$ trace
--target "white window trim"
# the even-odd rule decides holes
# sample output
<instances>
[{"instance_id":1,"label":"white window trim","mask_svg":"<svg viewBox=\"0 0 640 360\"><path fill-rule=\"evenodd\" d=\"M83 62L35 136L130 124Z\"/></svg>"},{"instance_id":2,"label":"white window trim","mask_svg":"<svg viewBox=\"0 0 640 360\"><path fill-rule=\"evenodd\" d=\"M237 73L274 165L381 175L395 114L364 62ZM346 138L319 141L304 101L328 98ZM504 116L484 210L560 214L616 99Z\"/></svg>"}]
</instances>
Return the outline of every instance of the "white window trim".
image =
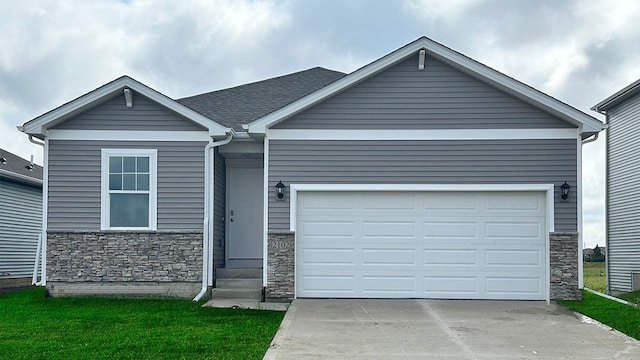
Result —
<instances>
[{"instance_id":1,"label":"white window trim","mask_svg":"<svg viewBox=\"0 0 640 360\"><path fill-rule=\"evenodd\" d=\"M157 230L157 149L101 149L101 230ZM149 156L149 182L149 227L109 227L110 221L109 191L108 187L109 181L109 156Z\"/></svg>"}]
</instances>

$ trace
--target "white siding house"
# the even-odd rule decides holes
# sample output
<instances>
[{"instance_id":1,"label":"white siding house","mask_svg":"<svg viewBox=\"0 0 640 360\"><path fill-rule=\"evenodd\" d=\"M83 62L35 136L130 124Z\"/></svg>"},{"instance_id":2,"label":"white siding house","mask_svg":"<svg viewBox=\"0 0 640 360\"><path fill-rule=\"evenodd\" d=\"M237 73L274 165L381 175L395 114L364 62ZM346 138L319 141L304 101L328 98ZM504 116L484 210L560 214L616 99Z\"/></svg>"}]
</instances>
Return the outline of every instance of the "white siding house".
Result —
<instances>
[{"instance_id":1,"label":"white siding house","mask_svg":"<svg viewBox=\"0 0 640 360\"><path fill-rule=\"evenodd\" d=\"M38 240L42 225L42 167L34 164L0 148L0 289L27 286L31 283Z\"/></svg>"},{"instance_id":2,"label":"white siding house","mask_svg":"<svg viewBox=\"0 0 640 360\"><path fill-rule=\"evenodd\" d=\"M607 261L607 286L609 292L616 293L640 290L640 208L638 204L640 200L640 177L638 173L640 166L640 129L637 125L640 121L640 80L638 80L594 106L592 110L606 115L608 125L607 136L606 195Z\"/></svg>"}]
</instances>

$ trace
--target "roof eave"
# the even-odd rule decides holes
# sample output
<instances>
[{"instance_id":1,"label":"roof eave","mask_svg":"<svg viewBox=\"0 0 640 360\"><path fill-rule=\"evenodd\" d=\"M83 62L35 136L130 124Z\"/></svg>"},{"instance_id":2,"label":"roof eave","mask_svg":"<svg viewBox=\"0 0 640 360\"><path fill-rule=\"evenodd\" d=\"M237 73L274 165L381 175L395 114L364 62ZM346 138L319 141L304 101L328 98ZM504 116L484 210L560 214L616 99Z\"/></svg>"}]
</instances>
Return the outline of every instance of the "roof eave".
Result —
<instances>
[{"instance_id":1,"label":"roof eave","mask_svg":"<svg viewBox=\"0 0 640 360\"><path fill-rule=\"evenodd\" d=\"M602 114L606 114L606 111L620 103L624 101L635 94L640 91L640 79L639 79L625 87L612 95L603 100L597 104L591 107L591 110Z\"/></svg>"},{"instance_id":2,"label":"roof eave","mask_svg":"<svg viewBox=\"0 0 640 360\"><path fill-rule=\"evenodd\" d=\"M18 182L25 183L31 185L39 186L41 187L43 183L43 181L39 179L24 175L1 169L0 170L0 177L4 177Z\"/></svg>"}]
</instances>

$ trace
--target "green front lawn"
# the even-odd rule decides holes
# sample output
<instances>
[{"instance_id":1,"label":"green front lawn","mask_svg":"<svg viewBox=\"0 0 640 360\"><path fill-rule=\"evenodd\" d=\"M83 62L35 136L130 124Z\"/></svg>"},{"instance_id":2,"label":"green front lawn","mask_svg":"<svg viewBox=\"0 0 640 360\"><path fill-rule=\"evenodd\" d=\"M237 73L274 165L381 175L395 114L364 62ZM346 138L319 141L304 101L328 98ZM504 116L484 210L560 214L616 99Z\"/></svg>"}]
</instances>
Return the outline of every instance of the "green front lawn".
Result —
<instances>
[{"instance_id":1,"label":"green front lawn","mask_svg":"<svg viewBox=\"0 0 640 360\"><path fill-rule=\"evenodd\" d=\"M640 313L640 309L611 300L605 298L586 291L582 291L583 296L583 300L578 301L560 300L557 301L572 310L579 312L598 321L622 332L636 339L640 339Z\"/></svg>"},{"instance_id":2,"label":"green front lawn","mask_svg":"<svg viewBox=\"0 0 640 360\"><path fill-rule=\"evenodd\" d=\"M200 303L182 300L118 299L92 298L46 298L44 288L35 288L0 295L0 358L21 359L253 359L262 358L281 322L285 312L230 309L202 308Z\"/></svg>"}]
</instances>

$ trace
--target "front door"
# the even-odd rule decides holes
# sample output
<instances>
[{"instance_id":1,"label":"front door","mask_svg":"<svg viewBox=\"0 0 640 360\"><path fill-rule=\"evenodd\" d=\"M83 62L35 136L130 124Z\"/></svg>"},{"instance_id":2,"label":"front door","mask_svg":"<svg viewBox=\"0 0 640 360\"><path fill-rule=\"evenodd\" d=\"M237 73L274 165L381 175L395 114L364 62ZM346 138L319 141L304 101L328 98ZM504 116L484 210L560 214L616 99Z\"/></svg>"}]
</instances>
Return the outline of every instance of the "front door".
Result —
<instances>
[{"instance_id":1,"label":"front door","mask_svg":"<svg viewBox=\"0 0 640 360\"><path fill-rule=\"evenodd\" d=\"M261 268L263 251L262 241L263 233L263 172L262 167L255 167L253 163L234 163L228 162L227 175L228 192L226 222L226 267L246 267Z\"/></svg>"}]
</instances>

